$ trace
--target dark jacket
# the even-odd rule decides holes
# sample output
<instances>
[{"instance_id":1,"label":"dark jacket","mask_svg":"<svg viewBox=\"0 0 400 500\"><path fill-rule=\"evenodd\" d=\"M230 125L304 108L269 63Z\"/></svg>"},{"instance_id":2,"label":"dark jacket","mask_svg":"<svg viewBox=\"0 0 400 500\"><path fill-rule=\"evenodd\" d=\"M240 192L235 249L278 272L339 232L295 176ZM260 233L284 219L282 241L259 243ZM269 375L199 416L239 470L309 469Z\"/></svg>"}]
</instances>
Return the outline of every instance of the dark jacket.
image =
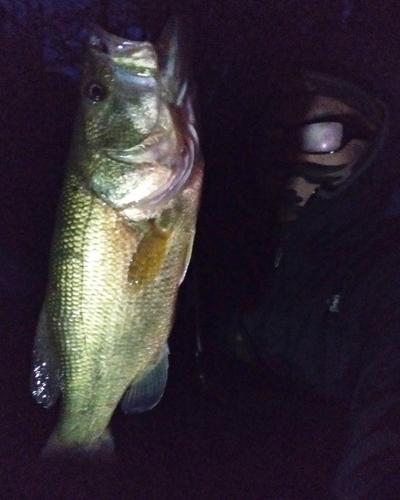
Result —
<instances>
[{"instance_id":1,"label":"dark jacket","mask_svg":"<svg viewBox=\"0 0 400 500\"><path fill-rule=\"evenodd\" d=\"M337 222L335 230L313 231L309 224L306 229L294 228L279 245L269 264L272 271L266 284L266 293L254 312L245 314L238 325L243 336L249 340L257 356L262 362L312 387L327 399L340 399L348 406L350 414L349 440L345 457L341 463L335 488L339 498L382 498L382 487L400 479L400 433L399 422L400 400L400 244L399 217L390 211L376 226L367 219L360 225L348 229ZM377 496L370 496L375 488Z\"/></svg>"}]
</instances>

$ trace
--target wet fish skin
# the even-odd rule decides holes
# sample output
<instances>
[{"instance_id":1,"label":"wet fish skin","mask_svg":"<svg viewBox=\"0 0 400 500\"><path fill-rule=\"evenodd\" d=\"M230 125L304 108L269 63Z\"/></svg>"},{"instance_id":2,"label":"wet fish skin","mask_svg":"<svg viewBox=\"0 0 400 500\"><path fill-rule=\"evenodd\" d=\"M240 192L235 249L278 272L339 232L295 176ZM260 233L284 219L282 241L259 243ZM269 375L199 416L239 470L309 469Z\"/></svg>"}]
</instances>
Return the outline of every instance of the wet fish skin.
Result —
<instances>
[{"instance_id":1,"label":"wet fish skin","mask_svg":"<svg viewBox=\"0 0 400 500\"><path fill-rule=\"evenodd\" d=\"M62 401L60 419L48 445L48 450L112 448L108 425L116 406L124 396L123 409L128 412L148 410L160 400L164 389L168 365L167 338L172 326L177 290L186 270L193 240L202 180L202 162L190 99L184 78L178 86L176 66L164 53L168 69L164 70L157 65L160 58L153 46L146 42L129 42L98 30L92 37L82 84L82 97L54 234L48 285L36 336L31 387L35 399L46 407L52 406L61 391ZM176 55L177 35L170 35L169 46Z\"/></svg>"}]
</instances>

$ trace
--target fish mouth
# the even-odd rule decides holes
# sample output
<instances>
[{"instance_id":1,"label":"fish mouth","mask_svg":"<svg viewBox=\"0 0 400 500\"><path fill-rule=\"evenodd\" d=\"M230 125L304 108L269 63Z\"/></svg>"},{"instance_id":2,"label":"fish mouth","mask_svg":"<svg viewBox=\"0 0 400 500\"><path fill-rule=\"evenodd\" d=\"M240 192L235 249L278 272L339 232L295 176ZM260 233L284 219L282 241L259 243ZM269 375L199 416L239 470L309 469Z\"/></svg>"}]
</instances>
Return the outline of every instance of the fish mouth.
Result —
<instances>
[{"instance_id":1,"label":"fish mouth","mask_svg":"<svg viewBox=\"0 0 400 500\"><path fill-rule=\"evenodd\" d=\"M153 163L157 161L167 163L168 165L168 156L171 156L171 152L176 153L176 148L173 143L172 130L170 134L160 127L159 126L158 130L154 130L138 144L135 145L129 148L122 149L116 148L105 148L103 151L106 156L112 160L124 163L128 165L137 165L141 163Z\"/></svg>"},{"instance_id":2,"label":"fish mouth","mask_svg":"<svg viewBox=\"0 0 400 500\"><path fill-rule=\"evenodd\" d=\"M191 96L187 85L182 85L178 96L179 102L174 99L170 100L168 90L176 73L165 75L165 69L159 67L159 58L156 46L149 42L131 41L108 33L98 26L94 26L89 41L90 50L110 65L114 80L114 89L128 95L132 89L139 92L155 94L159 101L158 115L152 128L141 142L129 148L123 149L118 147L102 149L102 153L109 161L103 162L106 166L89 173L89 186L103 201L119 211L155 209L177 196L189 179L200 151L198 134L196 130Z\"/></svg>"},{"instance_id":3,"label":"fish mouth","mask_svg":"<svg viewBox=\"0 0 400 500\"><path fill-rule=\"evenodd\" d=\"M198 138L195 126L188 122L184 140L174 140L172 134L165 134L165 130L153 133L138 145L124 150L110 148L103 150L104 155L115 165L119 165L120 175L105 182L96 175L92 178L91 184L94 189L104 201L118 210L125 210L131 208L147 210L156 208L167 203L179 193L191 175L198 152Z\"/></svg>"},{"instance_id":4,"label":"fish mouth","mask_svg":"<svg viewBox=\"0 0 400 500\"><path fill-rule=\"evenodd\" d=\"M165 146L159 143L149 148L142 144L123 151L108 149L105 154L111 160L130 167L128 171L121 176L121 181L131 178L137 180L137 189L130 189L126 196L113 195L109 193L106 196L107 200L119 210L123 210L132 207L144 209L152 209L166 203L177 195L186 183L193 169L196 153L196 146L194 140L187 140L185 147L185 154L174 155L172 151L162 151ZM160 155L160 150L165 153Z\"/></svg>"},{"instance_id":5,"label":"fish mouth","mask_svg":"<svg viewBox=\"0 0 400 500\"><path fill-rule=\"evenodd\" d=\"M152 43L145 41L135 41L119 37L106 31L98 25L94 24L92 27L89 39L89 46L91 50L95 51L97 56L113 60L118 66L121 71L121 76L128 76L133 67L136 78L153 76L158 72L158 57L155 48Z\"/></svg>"}]
</instances>

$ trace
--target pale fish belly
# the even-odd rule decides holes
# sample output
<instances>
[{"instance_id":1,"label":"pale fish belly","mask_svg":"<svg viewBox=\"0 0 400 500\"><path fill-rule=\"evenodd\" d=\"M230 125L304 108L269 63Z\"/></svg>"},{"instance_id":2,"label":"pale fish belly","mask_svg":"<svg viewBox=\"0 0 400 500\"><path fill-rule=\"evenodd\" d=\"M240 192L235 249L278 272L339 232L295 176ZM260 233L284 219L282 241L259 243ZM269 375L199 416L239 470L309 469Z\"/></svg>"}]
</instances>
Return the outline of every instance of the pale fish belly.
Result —
<instances>
[{"instance_id":1,"label":"pale fish belly","mask_svg":"<svg viewBox=\"0 0 400 500\"><path fill-rule=\"evenodd\" d=\"M61 204L53 247L48 289L44 306L49 334L54 341L61 364L63 390L62 413L56 435L60 441L71 444L97 440L104 430L118 401L129 382L133 361L125 356L125 352L121 350L121 341L127 321L127 276L129 264L137 245L137 239L132 229L126 226L116 212L93 196L86 190L75 176L70 174Z\"/></svg>"}]
</instances>

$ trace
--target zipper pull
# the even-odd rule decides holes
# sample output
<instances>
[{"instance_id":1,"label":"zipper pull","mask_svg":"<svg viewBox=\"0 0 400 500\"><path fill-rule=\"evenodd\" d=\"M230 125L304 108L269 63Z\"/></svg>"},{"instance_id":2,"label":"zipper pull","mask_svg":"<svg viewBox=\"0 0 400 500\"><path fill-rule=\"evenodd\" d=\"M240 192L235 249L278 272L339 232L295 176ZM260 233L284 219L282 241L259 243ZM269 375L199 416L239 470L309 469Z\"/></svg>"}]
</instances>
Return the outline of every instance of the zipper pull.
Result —
<instances>
[{"instance_id":1,"label":"zipper pull","mask_svg":"<svg viewBox=\"0 0 400 500\"><path fill-rule=\"evenodd\" d=\"M275 254L274 263L274 267L277 268L280 264L283 253L283 248L279 246Z\"/></svg>"},{"instance_id":2,"label":"zipper pull","mask_svg":"<svg viewBox=\"0 0 400 500\"><path fill-rule=\"evenodd\" d=\"M329 311L332 312L336 313L340 312L340 298L341 298L339 294L334 294L329 300L328 298L327 304L329 307Z\"/></svg>"}]
</instances>

